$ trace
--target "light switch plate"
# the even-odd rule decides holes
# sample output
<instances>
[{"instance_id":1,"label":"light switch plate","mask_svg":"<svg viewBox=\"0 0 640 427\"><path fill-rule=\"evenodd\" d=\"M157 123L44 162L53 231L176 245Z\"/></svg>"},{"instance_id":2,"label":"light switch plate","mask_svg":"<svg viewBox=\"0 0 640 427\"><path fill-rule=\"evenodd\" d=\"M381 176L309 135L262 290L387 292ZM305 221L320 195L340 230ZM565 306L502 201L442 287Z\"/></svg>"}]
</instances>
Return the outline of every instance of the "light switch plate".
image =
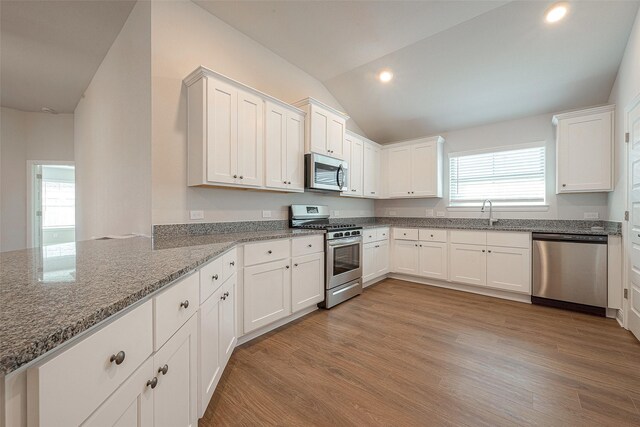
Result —
<instances>
[{"instance_id":1,"label":"light switch plate","mask_svg":"<svg viewBox=\"0 0 640 427\"><path fill-rule=\"evenodd\" d=\"M445 212L443 211L437 211L437 217L445 217Z\"/></svg>"},{"instance_id":2,"label":"light switch plate","mask_svg":"<svg viewBox=\"0 0 640 427\"><path fill-rule=\"evenodd\" d=\"M197 220L204 219L204 211L200 210L191 210L190 213L190 219L193 220Z\"/></svg>"},{"instance_id":3,"label":"light switch plate","mask_svg":"<svg viewBox=\"0 0 640 427\"><path fill-rule=\"evenodd\" d=\"M262 217L265 218L271 218L272 215L270 210L263 210L262 213Z\"/></svg>"},{"instance_id":4,"label":"light switch plate","mask_svg":"<svg viewBox=\"0 0 640 427\"><path fill-rule=\"evenodd\" d=\"M595 220L599 219L599 214L596 212L585 212L584 215L584 219L587 220Z\"/></svg>"},{"instance_id":5,"label":"light switch plate","mask_svg":"<svg viewBox=\"0 0 640 427\"><path fill-rule=\"evenodd\" d=\"M426 212L425 213L427 217L433 217L434 215L434 209L426 209Z\"/></svg>"}]
</instances>

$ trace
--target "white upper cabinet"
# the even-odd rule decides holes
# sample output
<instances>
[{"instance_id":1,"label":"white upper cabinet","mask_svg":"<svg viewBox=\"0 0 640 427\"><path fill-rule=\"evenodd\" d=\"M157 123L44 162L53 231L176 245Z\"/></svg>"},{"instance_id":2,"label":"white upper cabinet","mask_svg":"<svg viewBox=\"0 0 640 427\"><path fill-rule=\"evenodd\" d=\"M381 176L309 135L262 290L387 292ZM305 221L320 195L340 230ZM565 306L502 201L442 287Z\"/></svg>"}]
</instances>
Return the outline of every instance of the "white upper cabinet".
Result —
<instances>
[{"instance_id":1,"label":"white upper cabinet","mask_svg":"<svg viewBox=\"0 0 640 427\"><path fill-rule=\"evenodd\" d=\"M184 80L188 96L188 186L220 186L262 189L273 189L300 192L304 190L304 112L279 100L203 67L199 67ZM338 132L328 126L328 134Z\"/></svg>"},{"instance_id":2,"label":"white upper cabinet","mask_svg":"<svg viewBox=\"0 0 640 427\"><path fill-rule=\"evenodd\" d=\"M312 98L307 98L292 104L306 112L305 153L317 153L344 160L344 142L346 126L346 122L349 116Z\"/></svg>"},{"instance_id":3,"label":"white upper cabinet","mask_svg":"<svg viewBox=\"0 0 640 427\"><path fill-rule=\"evenodd\" d=\"M595 192L613 191L613 137L614 105L610 105L555 115L552 122L556 125L557 174L556 193Z\"/></svg>"},{"instance_id":4,"label":"white upper cabinet","mask_svg":"<svg viewBox=\"0 0 640 427\"><path fill-rule=\"evenodd\" d=\"M382 175L386 177L387 198L407 198L442 197L443 187L443 147L444 139L439 136L430 138L425 138L418 140L389 145L384 147L386 159L386 172Z\"/></svg>"},{"instance_id":5,"label":"white upper cabinet","mask_svg":"<svg viewBox=\"0 0 640 427\"><path fill-rule=\"evenodd\" d=\"M345 196L363 197L363 177L364 170L363 166L364 158L364 144L362 139L351 133L347 133L345 137L343 150L344 154L344 159L348 165L349 177L347 190L341 194Z\"/></svg>"},{"instance_id":6,"label":"white upper cabinet","mask_svg":"<svg viewBox=\"0 0 640 427\"><path fill-rule=\"evenodd\" d=\"M266 105L265 136L266 143L265 156L265 163L266 173L265 186L269 188L299 192L304 191L304 114L297 109L289 108L268 101Z\"/></svg>"},{"instance_id":7,"label":"white upper cabinet","mask_svg":"<svg viewBox=\"0 0 640 427\"><path fill-rule=\"evenodd\" d=\"M376 198L380 197L380 184L381 162L381 150L377 144L365 140L364 149L364 168L363 191L364 196L370 198Z\"/></svg>"}]
</instances>

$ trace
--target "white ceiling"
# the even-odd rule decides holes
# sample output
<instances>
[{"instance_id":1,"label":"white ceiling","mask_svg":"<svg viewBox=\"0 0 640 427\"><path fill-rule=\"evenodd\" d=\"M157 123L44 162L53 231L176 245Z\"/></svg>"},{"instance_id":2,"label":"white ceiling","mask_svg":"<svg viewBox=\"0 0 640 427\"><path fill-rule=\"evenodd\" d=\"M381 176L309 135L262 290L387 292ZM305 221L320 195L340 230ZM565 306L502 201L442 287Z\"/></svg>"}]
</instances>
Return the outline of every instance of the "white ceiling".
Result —
<instances>
[{"instance_id":1,"label":"white ceiling","mask_svg":"<svg viewBox=\"0 0 640 427\"><path fill-rule=\"evenodd\" d=\"M0 88L2 106L28 111L39 111L46 106L62 113L72 113L80 98L125 22L136 1L124 0L72 0L20 1L1 0L0 5L0 71L1 75Z\"/></svg>"},{"instance_id":2,"label":"white ceiling","mask_svg":"<svg viewBox=\"0 0 640 427\"><path fill-rule=\"evenodd\" d=\"M322 81L369 137L383 143L526 116L575 108L607 102L638 8L638 1L570 1L570 13L566 19L554 25L546 24L542 17L550 1L428 1L344 2L322 1L247 1L239 2L194 0L204 8ZM387 86L380 83L374 78L380 70L389 67L396 76Z\"/></svg>"}]
</instances>

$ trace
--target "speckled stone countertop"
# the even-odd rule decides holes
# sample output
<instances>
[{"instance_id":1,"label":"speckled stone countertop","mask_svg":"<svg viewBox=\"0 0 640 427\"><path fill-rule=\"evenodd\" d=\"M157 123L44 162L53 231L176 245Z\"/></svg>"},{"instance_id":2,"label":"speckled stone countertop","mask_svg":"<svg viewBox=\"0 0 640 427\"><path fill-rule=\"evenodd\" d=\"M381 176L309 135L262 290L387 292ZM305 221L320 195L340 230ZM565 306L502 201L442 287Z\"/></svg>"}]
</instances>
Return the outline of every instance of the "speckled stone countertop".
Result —
<instances>
[{"instance_id":1,"label":"speckled stone countertop","mask_svg":"<svg viewBox=\"0 0 640 427\"><path fill-rule=\"evenodd\" d=\"M351 218L352 222L360 225L364 228L393 227L418 228L438 228L472 230L516 231L528 232L575 234L598 235L621 235L621 224L617 222L601 221L561 220L501 219L490 227L487 219L463 218L413 218L391 217L377 217L374 222L367 219L363 222L358 221L358 218ZM594 226L604 228L601 230L593 230Z\"/></svg>"},{"instance_id":2,"label":"speckled stone countertop","mask_svg":"<svg viewBox=\"0 0 640 427\"><path fill-rule=\"evenodd\" d=\"M252 232L230 233L200 236L176 236L153 240L145 237L135 237L123 239L85 241L48 247L43 250L33 249L0 253L0 376L8 374L131 305L240 243L323 233L322 231L282 229Z\"/></svg>"}]
</instances>

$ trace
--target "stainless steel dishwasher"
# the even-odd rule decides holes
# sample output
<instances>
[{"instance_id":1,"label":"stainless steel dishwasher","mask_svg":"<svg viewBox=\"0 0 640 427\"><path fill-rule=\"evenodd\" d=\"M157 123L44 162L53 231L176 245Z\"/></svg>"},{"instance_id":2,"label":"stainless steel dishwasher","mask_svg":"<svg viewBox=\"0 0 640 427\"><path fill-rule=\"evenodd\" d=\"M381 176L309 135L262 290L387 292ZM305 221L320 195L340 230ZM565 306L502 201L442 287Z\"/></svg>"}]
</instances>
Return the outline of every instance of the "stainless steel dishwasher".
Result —
<instances>
[{"instance_id":1,"label":"stainless steel dishwasher","mask_svg":"<svg viewBox=\"0 0 640 427\"><path fill-rule=\"evenodd\" d=\"M607 247L608 239L606 235L588 235L533 233L533 282L532 303L539 304L605 316L607 303Z\"/></svg>"}]
</instances>

